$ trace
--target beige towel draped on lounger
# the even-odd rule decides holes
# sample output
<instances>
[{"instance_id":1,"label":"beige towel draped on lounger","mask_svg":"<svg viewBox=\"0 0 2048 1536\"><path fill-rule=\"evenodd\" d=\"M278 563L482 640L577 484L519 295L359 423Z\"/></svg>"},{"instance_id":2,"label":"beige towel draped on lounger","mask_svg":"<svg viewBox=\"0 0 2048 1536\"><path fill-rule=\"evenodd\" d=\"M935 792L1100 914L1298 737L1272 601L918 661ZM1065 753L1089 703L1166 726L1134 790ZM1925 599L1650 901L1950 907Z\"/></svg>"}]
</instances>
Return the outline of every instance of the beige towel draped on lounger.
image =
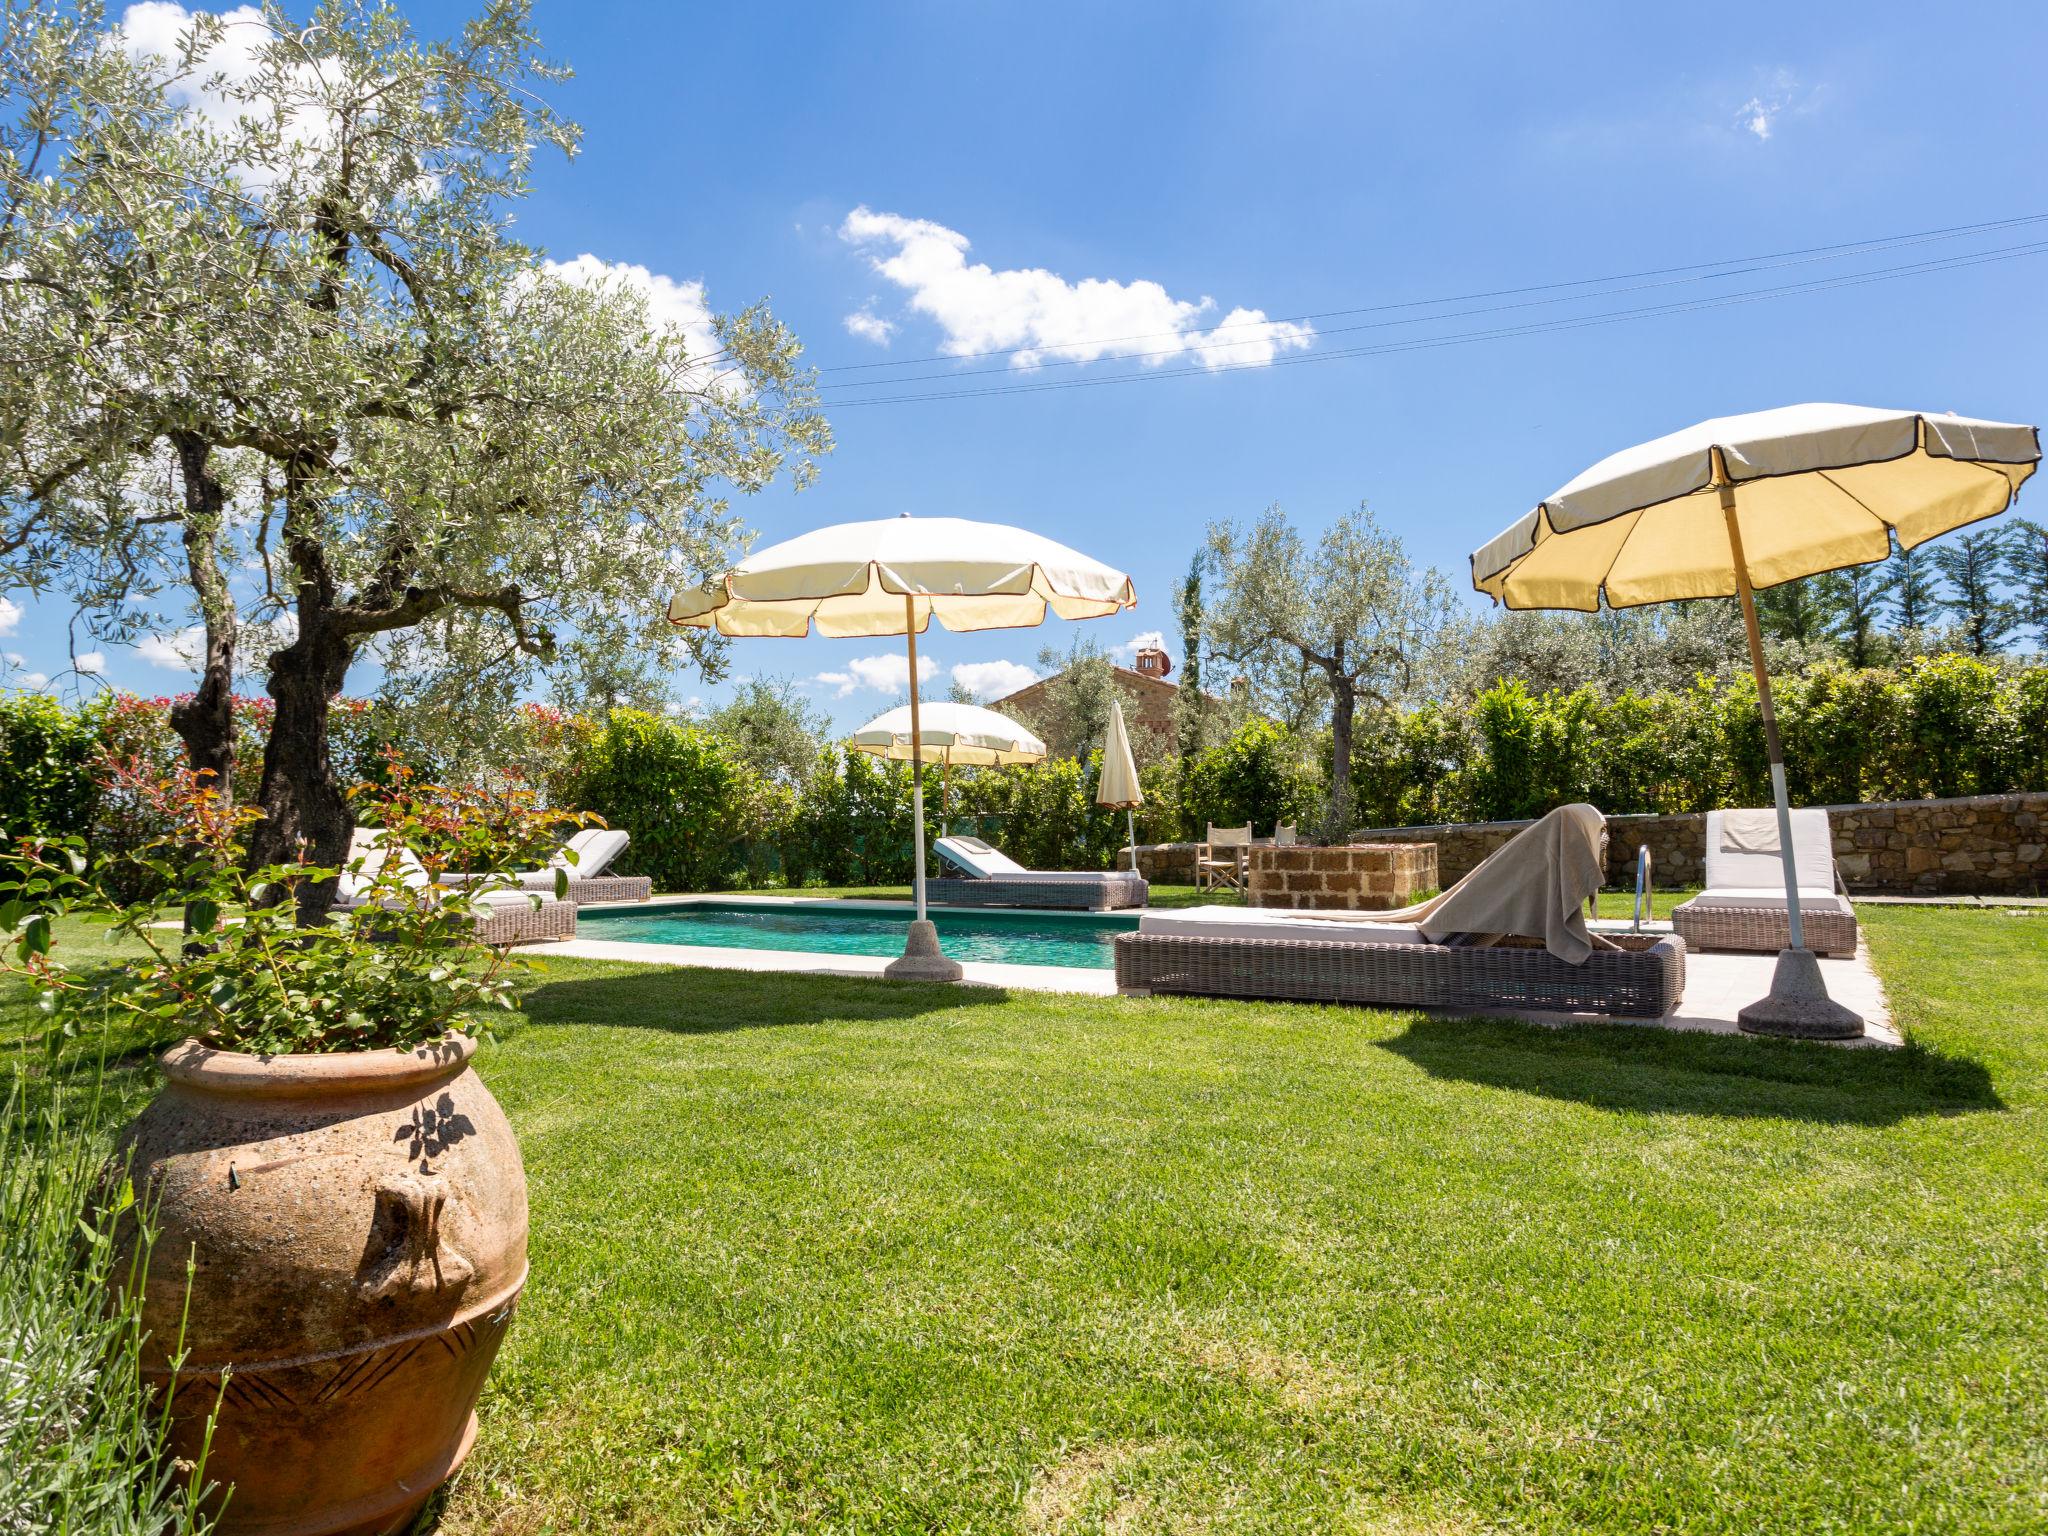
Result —
<instances>
[{"instance_id":1,"label":"beige towel draped on lounger","mask_svg":"<svg viewBox=\"0 0 2048 1536\"><path fill-rule=\"evenodd\" d=\"M1455 885L1429 901L1399 911L1315 911L1315 920L1415 925L1430 944L1460 935L1483 944L1511 934L1541 940L1550 953L1572 965L1583 963L1596 945L1583 917L1585 901L1604 884L1605 819L1595 807L1581 803L1556 808L1502 846Z\"/></svg>"}]
</instances>

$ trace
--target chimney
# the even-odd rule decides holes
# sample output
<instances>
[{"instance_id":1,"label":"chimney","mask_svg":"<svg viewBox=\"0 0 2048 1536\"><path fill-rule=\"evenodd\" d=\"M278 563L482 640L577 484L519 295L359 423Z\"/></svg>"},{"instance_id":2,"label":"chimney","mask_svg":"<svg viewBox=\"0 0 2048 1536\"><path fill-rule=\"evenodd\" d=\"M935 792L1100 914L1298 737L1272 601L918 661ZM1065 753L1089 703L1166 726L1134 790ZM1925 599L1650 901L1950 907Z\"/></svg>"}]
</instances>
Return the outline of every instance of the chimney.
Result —
<instances>
[{"instance_id":1,"label":"chimney","mask_svg":"<svg viewBox=\"0 0 2048 1536\"><path fill-rule=\"evenodd\" d=\"M1173 664L1162 649L1148 647L1137 652L1135 658L1135 670L1143 676L1162 679L1170 673Z\"/></svg>"}]
</instances>

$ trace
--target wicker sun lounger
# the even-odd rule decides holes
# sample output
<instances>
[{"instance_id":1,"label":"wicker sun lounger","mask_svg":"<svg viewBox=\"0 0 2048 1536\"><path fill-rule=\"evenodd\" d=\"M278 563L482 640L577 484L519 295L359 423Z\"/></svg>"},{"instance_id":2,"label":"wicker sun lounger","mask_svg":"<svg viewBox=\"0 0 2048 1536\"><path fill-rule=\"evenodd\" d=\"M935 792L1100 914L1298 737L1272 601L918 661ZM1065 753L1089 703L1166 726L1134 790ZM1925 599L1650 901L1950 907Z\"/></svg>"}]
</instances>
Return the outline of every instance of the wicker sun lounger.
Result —
<instances>
[{"instance_id":1,"label":"wicker sun lounger","mask_svg":"<svg viewBox=\"0 0 2048 1536\"><path fill-rule=\"evenodd\" d=\"M610 902L634 902L650 900L654 889L651 877L611 875L604 873L629 843L629 834L621 829L585 828L569 840L564 849L543 868L516 872L506 877L516 882L517 888L536 894L555 895L557 870L567 870L568 878L561 898L582 905ZM445 876L446 883L458 884L482 877L462 875Z\"/></svg>"},{"instance_id":2,"label":"wicker sun lounger","mask_svg":"<svg viewBox=\"0 0 2048 1536\"><path fill-rule=\"evenodd\" d=\"M1149 899L1149 886L1142 876L1130 871L1092 872L1048 872L1027 870L981 840L963 837L940 838L936 845L943 860L967 872L966 877L942 876L927 878L928 900L949 905L988 907L1014 907L1103 911L1143 907Z\"/></svg>"},{"instance_id":3,"label":"wicker sun lounger","mask_svg":"<svg viewBox=\"0 0 2048 1536\"><path fill-rule=\"evenodd\" d=\"M1141 932L1119 935L1114 942L1117 985L1124 994L1174 993L1247 998L1453 1009L1519 1009L1660 1019L1676 1007L1685 984L1685 943L1673 936L1609 935L1621 949L1598 949L1579 966L1560 961L1537 942L1510 939L1489 947L1257 937L1236 938Z\"/></svg>"},{"instance_id":4,"label":"wicker sun lounger","mask_svg":"<svg viewBox=\"0 0 2048 1536\"><path fill-rule=\"evenodd\" d=\"M953 906L1034 908L1103 911L1145 907L1150 892L1144 877L1124 871L1090 875L1032 874L994 879L946 877L927 877L927 894L929 902Z\"/></svg>"},{"instance_id":5,"label":"wicker sun lounger","mask_svg":"<svg viewBox=\"0 0 2048 1536\"><path fill-rule=\"evenodd\" d=\"M550 893L495 889L480 897L472 916L479 941L496 947L571 938L576 934L578 905L574 900L558 899ZM352 838L348 859L353 868L342 872L336 909L350 912L363 910L368 882L385 855L374 829L358 829ZM433 901L436 890L429 875L408 849L398 849L403 881L416 900Z\"/></svg>"},{"instance_id":6,"label":"wicker sun lounger","mask_svg":"<svg viewBox=\"0 0 2048 1536\"><path fill-rule=\"evenodd\" d=\"M1781 860L1777 852L1746 852L1727 849L1723 813L1715 810L1706 816L1705 890L1672 911L1674 929L1693 949L1774 952L1788 947L1790 936ZM1854 954L1858 944L1858 925L1833 859L1831 830L1825 809L1792 810L1794 864L1798 874L1802 923L1807 948L1823 955Z\"/></svg>"},{"instance_id":7,"label":"wicker sun lounger","mask_svg":"<svg viewBox=\"0 0 2048 1536\"><path fill-rule=\"evenodd\" d=\"M589 878L579 878L572 875L566 883L565 900L581 905L614 902L644 902L651 899L653 892L652 877L638 876L601 876ZM538 889L552 893L555 888L551 876L546 884ZM537 888L531 883L523 880L521 887L531 892Z\"/></svg>"},{"instance_id":8,"label":"wicker sun lounger","mask_svg":"<svg viewBox=\"0 0 2048 1536\"><path fill-rule=\"evenodd\" d=\"M1450 889L1424 903L1383 915L1211 907L1143 914L1138 932L1118 935L1113 944L1118 991L1131 994L1170 993L1473 1011L1511 1010L1663 1018L1677 1006L1685 985L1686 943L1677 937L1590 934L1581 909L1605 873L1606 821L1592 805L1578 803L1557 807L1501 847ZM1500 934L1494 941L1461 937Z\"/></svg>"},{"instance_id":9,"label":"wicker sun lounger","mask_svg":"<svg viewBox=\"0 0 2048 1536\"><path fill-rule=\"evenodd\" d=\"M486 945L501 946L574 938L576 934L578 904L573 900L547 900L536 906L527 901L506 901L492 904L488 910L476 914L477 938Z\"/></svg>"}]
</instances>

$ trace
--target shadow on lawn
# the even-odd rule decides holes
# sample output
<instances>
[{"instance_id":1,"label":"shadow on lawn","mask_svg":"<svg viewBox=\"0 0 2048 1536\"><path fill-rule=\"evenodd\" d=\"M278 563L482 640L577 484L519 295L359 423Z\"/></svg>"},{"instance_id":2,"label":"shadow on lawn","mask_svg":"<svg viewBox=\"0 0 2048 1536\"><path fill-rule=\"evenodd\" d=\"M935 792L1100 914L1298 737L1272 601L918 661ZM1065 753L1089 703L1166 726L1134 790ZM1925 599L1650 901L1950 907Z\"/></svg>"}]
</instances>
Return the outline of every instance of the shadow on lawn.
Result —
<instances>
[{"instance_id":1,"label":"shadow on lawn","mask_svg":"<svg viewBox=\"0 0 2048 1536\"><path fill-rule=\"evenodd\" d=\"M969 1005L997 1004L1009 999L1007 991L995 987L892 983L864 977L636 966L631 975L542 983L526 995L522 1007L529 1024L565 1024L647 1028L689 1034L822 1023L903 1020Z\"/></svg>"},{"instance_id":2,"label":"shadow on lawn","mask_svg":"<svg viewBox=\"0 0 2048 1536\"><path fill-rule=\"evenodd\" d=\"M1848 1049L1623 1026L1577 1026L1551 1030L1511 1021L1419 1019L1383 1047L1434 1076L1626 1111L1886 1126L1920 1114L1945 1116L2006 1109L1982 1064L1909 1045L1901 1050Z\"/></svg>"}]
</instances>

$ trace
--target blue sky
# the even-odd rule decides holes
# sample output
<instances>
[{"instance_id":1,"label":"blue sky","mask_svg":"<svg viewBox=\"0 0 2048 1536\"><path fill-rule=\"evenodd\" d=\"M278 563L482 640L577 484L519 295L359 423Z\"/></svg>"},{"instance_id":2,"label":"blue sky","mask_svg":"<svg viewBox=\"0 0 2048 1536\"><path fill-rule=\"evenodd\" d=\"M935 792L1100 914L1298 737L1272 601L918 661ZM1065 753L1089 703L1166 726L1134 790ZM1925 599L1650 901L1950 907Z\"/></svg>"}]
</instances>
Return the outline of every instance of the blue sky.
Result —
<instances>
[{"instance_id":1,"label":"blue sky","mask_svg":"<svg viewBox=\"0 0 2048 1536\"><path fill-rule=\"evenodd\" d=\"M1409 309L1314 320L1312 335L1255 323L1698 263L2048 213L2048 109L2038 85L2048 8L1974 5L1965 24L1917 5L1652 7L952 4L717 8L540 1L536 21L550 52L577 72L554 99L587 133L577 161L544 160L520 232L555 256L637 264L734 309L765 295L821 367L837 369L1038 340L1038 367L1004 357L825 375L837 448L808 492L769 491L741 508L765 543L831 521L912 511L1024 523L1131 572L1142 600L1136 616L1087 626L1105 646L1173 625L1168 598L1208 522L1281 504L1309 530L1364 498L1422 560L1463 579L1465 555L1551 489L1614 448L1712 416L1814 398L1904 406L2031 422L2048 419L2048 254L1752 303L1376 356L1314 361L1338 349L1694 300L2048 240L2048 224L1418 325ZM844 726L887 706L888 643L816 640L743 643L735 672L852 679L808 684ZM930 638L940 687L956 664L1026 663L1072 636L1057 620L1041 630ZM1158 376L1106 386L855 407L855 397L1136 373ZM0 644L51 675L64 668L61 612L26 609ZM1141 332L1160 359L1074 362L1065 342ZM178 687L179 673L109 649L105 677L149 692ZM1004 370L856 392L854 379ZM463 7L411 3L423 29L452 29ZM1558 296L1542 293L1448 305L1461 310ZM683 678L682 695L722 692Z\"/></svg>"}]
</instances>

